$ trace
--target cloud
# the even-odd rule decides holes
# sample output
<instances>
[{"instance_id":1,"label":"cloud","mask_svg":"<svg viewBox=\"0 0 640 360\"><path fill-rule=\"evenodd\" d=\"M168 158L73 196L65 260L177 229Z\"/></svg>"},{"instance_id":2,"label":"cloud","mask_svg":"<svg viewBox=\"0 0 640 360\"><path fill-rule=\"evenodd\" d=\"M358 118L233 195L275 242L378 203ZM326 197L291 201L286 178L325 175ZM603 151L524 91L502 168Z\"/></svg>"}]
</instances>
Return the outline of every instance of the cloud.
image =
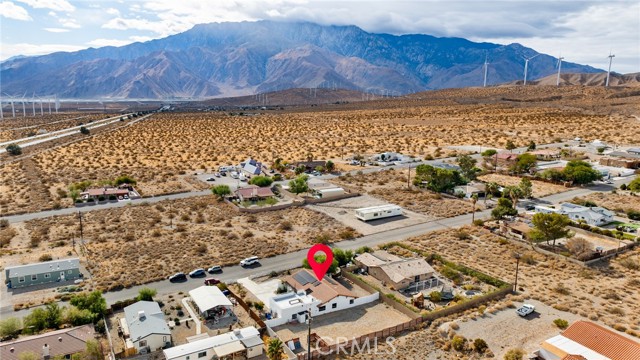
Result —
<instances>
[{"instance_id":1,"label":"cloud","mask_svg":"<svg viewBox=\"0 0 640 360\"><path fill-rule=\"evenodd\" d=\"M87 45L94 47L115 46L116 47L127 45L131 43L133 41L128 40L108 39L96 39L91 41L87 42Z\"/></svg>"},{"instance_id":2,"label":"cloud","mask_svg":"<svg viewBox=\"0 0 640 360\"><path fill-rule=\"evenodd\" d=\"M107 14L116 16L120 16L120 11L118 9L114 8L108 8L106 11Z\"/></svg>"},{"instance_id":3,"label":"cloud","mask_svg":"<svg viewBox=\"0 0 640 360\"><path fill-rule=\"evenodd\" d=\"M70 30L62 28L44 28L44 30L49 32L56 33L62 33L69 32Z\"/></svg>"},{"instance_id":4,"label":"cloud","mask_svg":"<svg viewBox=\"0 0 640 360\"><path fill-rule=\"evenodd\" d=\"M70 52L84 49L87 46L63 44L30 44L28 43L12 44L3 43L0 49L0 62L11 57L19 55L29 56L42 55L60 51L65 51Z\"/></svg>"},{"instance_id":5,"label":"cloud","mask_svg":"<svg viewBox=\"0 0 640 360\"><path fill-rule=\"evenodd\" d=\"M29 21L33 20L29 14L28 14L27 10L9 1L4 1L0 3L0 16L10 19L25 21Z\"/></svg>"},{"instance_id":6,"label":"cloud","mask_svg":"<svg viewBox=\"0 0 640 360\"><path fill-rule=\"evenodd\" d=\"M63 18L59 19L59 22L63 27L72 29L76 29L81 28L81 25L78 24L75 19L70 18L66 18L62 19Z\"/></svg>"},{"instance_id":7,"label":"cloud","mask_svg":"<svg viewBox=\"0 0 640 360\"><path fill-rule=\"evenodd\" d=\"M50 9L56 11L72 12L75 11L75 7L70 3L66 0L16 0L26 4L33 8L38 9Z\"/></svg>"}]
</instances>

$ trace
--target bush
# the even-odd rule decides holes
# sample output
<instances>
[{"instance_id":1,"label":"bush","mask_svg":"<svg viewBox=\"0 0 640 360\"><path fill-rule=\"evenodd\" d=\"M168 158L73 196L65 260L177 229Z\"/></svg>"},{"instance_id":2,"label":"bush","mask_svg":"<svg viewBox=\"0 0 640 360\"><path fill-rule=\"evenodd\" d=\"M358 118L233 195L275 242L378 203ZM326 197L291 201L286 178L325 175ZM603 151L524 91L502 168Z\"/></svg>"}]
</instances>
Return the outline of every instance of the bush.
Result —
<instances>
[{"instance_id":1,"label":"bush","mask_svg":"<svg viewBox=\"0 0 640 360\"><path fill-rule=\"evenodd\" d=\"M265 305L264 304L262 301L257 301L259 302L254 303L254 306L256 310L261 311L263 310Z\"/></svg>"},{"instance_id":2,"label":"bush","mask_svg":"<svg viewBox=\"0 0 640 360\"><path fill-rule=\"evenodd\" d=\"M566 329L568 326L569 325L567 320L562 319L558 318L559 319L555 319L553 322L558 328L562 329Z\"/></svg>"},{"instance_id":3,"label":"bush","mask_svg":"<svg viewBox=\"0 0 640 360\"><path fill-rule=\"evenodd\" d=\"M261 187L266 187L270 186L273 182L273 179L267 176L255 176L249 180L249 184L252 184Z\"/></svg>"},{"instance_id":4,"label":"bush","mask_svg":"<svg viewBox=\"0 0 640 360\"><path fill-rule=\"evenodd\" d=\"M96 323L95 327L95 331L101 334L105 334L106 332L106 328L105 323L103 319L101 319Z\"/></svg>"},{"instance_id":5,"label":"bush","mask_svg":"<svg viewBox=\"0 0 640 360\"><path fill-rule=\"evenodd\" d=\"M145 287L141 289L140 289L137 297L136 298L137 301L153 301L153 297L157 294L157 290L151 288Z\"/></svg>"},{"instance_id":6,"label":"bush","mask_svg":"<svg viewBox=\"0 0 640 360\"><path fill-rule=\"evenodd\" d=\"M39 261L42 262L50 261L52 260L52 256L51 255L47 253L48 254L43 254L39 257Z\"/></svg>"},{"instance_id":7,"label":"bush","mask_svg":"<svg viewBox=\"0 0 640 360\"><path fill-rule=\"evenodd\" d=\"M19 145L15 144L9 144L5 149L8 154L14 156L16 156L22 154L22 149Z\"/></svg>"},{"instance_id":8,"label":"bush","mask_svg":"<svg viewBox=\"0 0 640 360\"><path fill-rule=\"evenodd\" d=\"M523 350L519 349L510 349L504 356L504 360L522 360L524 355L524 354Z\"/></svg>"},{"instance_id":9,"label":"bush","mask_svg":"<svg viewBox=\"0 0 640 360\"><path fill-rule=\"evenodd\" d=\"M486 341L480 338L476 339L475 339L473 343L474 350L480 353L481 353L485 352L488 348Z\"/></svg>"},{"instance_id":10,"label":"bush","mask_svg":"<svg viewBox=\"0 0 640 360\"><path fill-rule=\"evenodd\" d=\"M456 335L452 340L451 344L454 349L458 351L462 351L465 350L466 343L466 339L462 336L458 335Z\"/></svg>"},{"instance_id":11,"label":"bush","mask_svg":"<svg viewBox=\"0 0 640 360\"><path fill-rule=\"evenodd\" d=\"M435 303L438 302L440 302L442 300L442 296L440 292L438 291L432 291L429 295L430 300Z\"/></svg>"},{"instance_id":12,"label":"bush","mask_svg":"<svg viewBox=\"0 0 640 360\"><path fill-rule=\"evenodd\" d=\"M0 321L0 339L11 339L16 337L20 334L22 326L21 320L18 318L8 318Z\"/></svg>"},{"instance_id":13,"label":"bush","mask_svg":"<svg viewBox=\"0 0 640 360\"><path fill-rule=\"evenodd\" d=\"M85 135L89 135L90 134L90 130L87 128L83 126L81 127L80 128L80 133Z\"/></svg>"},{"instance_id":14,"label":"bush","mask_svg":"<svg viewBox=\"0 0 640 360\"><path fill-rule=\"evenodd\" d=\"M630 209L630 210L626 211L628 212L626 213L629 218L629 219L636 220L640 220L640 211L638 211Z\"/></svg>"}]
</instances>

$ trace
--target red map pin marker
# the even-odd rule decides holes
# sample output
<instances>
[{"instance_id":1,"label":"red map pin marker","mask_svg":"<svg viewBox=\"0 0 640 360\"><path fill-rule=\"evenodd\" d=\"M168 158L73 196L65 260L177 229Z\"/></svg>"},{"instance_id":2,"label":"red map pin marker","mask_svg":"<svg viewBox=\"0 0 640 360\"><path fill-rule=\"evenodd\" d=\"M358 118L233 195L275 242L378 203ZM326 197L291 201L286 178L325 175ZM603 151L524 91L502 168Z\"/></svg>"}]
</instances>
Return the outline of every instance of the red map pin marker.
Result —
<instances>
[{"instance_id":1,"label":"red map pin marker","mask_svg":"<svg viewBox=\"0 0 640 360\"><path fill-rule=\"evenodd\" d=\"M314 272L318 280L321 281L330 267L332 263L333 259L333 254L331 248L326 245L320 244L316 244L307 252L307 260L310 266ZM315 260L315 256L317 252L322 252L326 255L326 259L323 263L319 263Z\"/></svg>"}]
</instances>

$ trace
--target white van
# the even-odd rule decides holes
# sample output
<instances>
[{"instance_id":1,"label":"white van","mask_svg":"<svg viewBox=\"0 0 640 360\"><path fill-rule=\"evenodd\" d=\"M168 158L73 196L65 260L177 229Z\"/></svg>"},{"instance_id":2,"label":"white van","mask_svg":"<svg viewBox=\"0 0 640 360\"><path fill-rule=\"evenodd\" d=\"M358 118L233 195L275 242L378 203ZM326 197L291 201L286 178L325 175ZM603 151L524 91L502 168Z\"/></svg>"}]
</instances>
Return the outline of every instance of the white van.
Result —
<instances>
[{"instance_id":1,"label":"white van","mask_svg":"<svg viewBox=\"0 0 640 360\"><path fill-rule=\"evenodd\" d=\"M247 179L244 173L240 173L239 176L240 181L247 181Z\"/></svg>"},{"instance_id":2,"label":"white van","mask_svg":"<svg viewBox=\"0 0 640 360\"><path fill-rule=\"evenodd\" d=\"M247 266L249 266L258 263L259 258L256 256L251 256L253 257L246 258L240 261L240 266L244 267Z\"/></svg>"},{"instance_id":3,"label":"white van","mask_svg":"<svg viewBox=\"0 0 640 360\"><path fill-rule=\"evenodd\" d=\"M231 178L236 179L240 178L239 177L239 176L238 172L234 171L230 172L230 174Z\"/></svg>"}]
</instances>

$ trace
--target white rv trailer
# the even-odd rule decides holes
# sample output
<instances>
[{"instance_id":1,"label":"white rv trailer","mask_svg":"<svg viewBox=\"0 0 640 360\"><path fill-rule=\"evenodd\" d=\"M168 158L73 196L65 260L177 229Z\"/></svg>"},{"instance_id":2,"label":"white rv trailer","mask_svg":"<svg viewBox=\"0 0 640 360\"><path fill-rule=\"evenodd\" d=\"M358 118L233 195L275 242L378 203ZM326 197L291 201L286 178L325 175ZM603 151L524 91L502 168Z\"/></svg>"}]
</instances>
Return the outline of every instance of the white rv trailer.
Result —
<instances>
[{"instance_id":1,"label":"white rv trailer","mask_svg":"<svg viewBox=\"0 0 640 360\"><path fill-rule=\"evenodd\" d=\"M392 204L387 204L385 205L375 206L363 208L355 209L355 217L363 221L375 220L380 219L392 217L402 215L402 207Z\"/></svg>"}]
</instances>

